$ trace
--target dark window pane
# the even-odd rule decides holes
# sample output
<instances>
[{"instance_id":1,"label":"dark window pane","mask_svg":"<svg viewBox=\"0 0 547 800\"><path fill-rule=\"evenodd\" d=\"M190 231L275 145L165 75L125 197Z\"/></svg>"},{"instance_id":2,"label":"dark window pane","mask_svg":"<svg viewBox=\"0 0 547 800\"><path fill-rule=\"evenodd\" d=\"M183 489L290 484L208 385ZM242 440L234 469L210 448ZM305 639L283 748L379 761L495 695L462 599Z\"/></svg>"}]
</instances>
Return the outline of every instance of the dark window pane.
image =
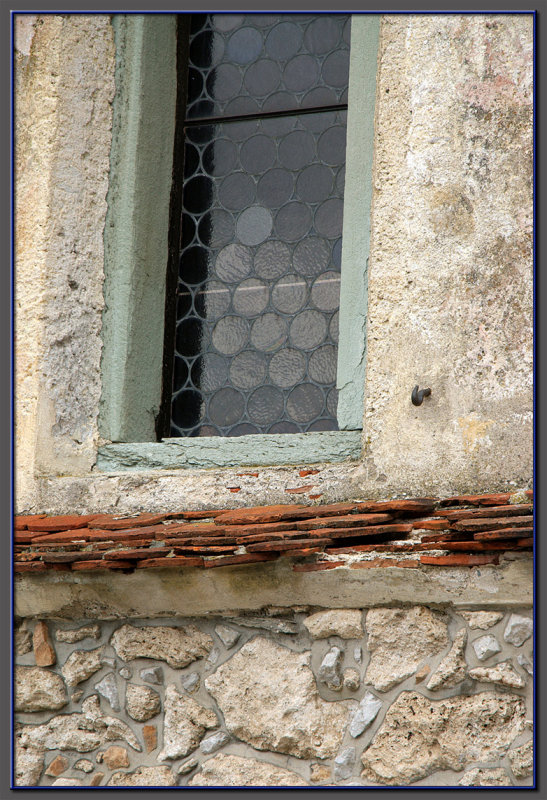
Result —
<instances>
[{"instance_id":1,"label":"dark window pane","mask_svg":"<svg viewBox=\"0 0 547 800\"><path fill-rule=\"evenodd\" d=\"M235 33L230 36L227 44L226 53L228 59L238 64L248 64L254 61L262 50L263 42L261 34L256 29L249 27L239 28Z\"/></svg>"},{"instance_id":2,"label":"dark window pane","mask_svg":"<svg viewBox=\"0 0 547 800\"><path fill-rule=\"evenodd\" d=\"M190 69L188 77L188 119L196 119L208 115L215 117L242 115L263 111L286 110L294 108L337 104L347 83L349 59L349 15L300 15L215 14L201 15L190 41Z\"/></svg>"},{"instance_id":3,"label":"dark window pane","mask_svg":"<svg viewBox=\"0 0 547 800\"><path fill-rule=\"evenodd\" d=\"M214 14L192 15L183 196L184 213L177 302L172 435L205 436L236 436L254 433L291 433L310 430L336 430L336 376L346 122L346 110L324 110L339 105L346 90L349 59L349 15ZM214 125L198 122L204 115L214 118ZM316 110L299 115L299 108Z\"/></svg>"},{"instance_id":4,"label":"dark window pane","mask_svg":"<svg viewBox=\"0 0 547 800\"><path fill-rule=\"evenodd\" d=\"M232 425L240 420L243 414L245 406L244 396L241 393L230 387L226 387L216 392L212 397L209 403L209 417L212 422L220 428Z\"/></svg>"},{"instance_id":5,"label":"dark window pane","mask_svg":"<svg viewBox=\"0 0 547 800\"><path fill-rule=\"evenodd\" d=\"M263 386L252 393L248 402L248 410L249 418L259 426L263 426L272 424L282 416L284 403L282 392L278 389L272 386Z\"/></svg>"},{"instance_id":6,"label":"dark window pane","mask_svg":"<svg viewBox=\"0 0 547 800\"><path fill-rule=\"evenodd\" d=\"M293 22L280 22L271 30L266 39L266 51L275 61L284 61L298 53L302 44L303 34L301 27Z\"/></svg>"},{"instance_id":7,"label":"dark window pane","mask_svg":"<svg viewBox=\"0 0 547 800\"><path fill-rule=\"evenodd\" d=\"M274 61L263 59L250 65L246 71L244 81L245 89L254 97L264 97L275 91L279 86L281 79L281 71L279 65Z\"/></svg>"}]
</instances>

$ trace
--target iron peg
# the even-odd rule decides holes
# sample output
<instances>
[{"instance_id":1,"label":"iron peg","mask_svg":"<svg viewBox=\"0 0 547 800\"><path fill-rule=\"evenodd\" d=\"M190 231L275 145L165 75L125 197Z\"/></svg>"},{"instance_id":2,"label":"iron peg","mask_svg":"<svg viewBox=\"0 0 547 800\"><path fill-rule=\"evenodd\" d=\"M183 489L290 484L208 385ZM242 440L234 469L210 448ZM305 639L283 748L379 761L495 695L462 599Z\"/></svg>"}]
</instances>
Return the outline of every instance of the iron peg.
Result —
<instances>
[{"instance_id":1,"label":"iron peg","mask_svg":"<svg viewBox=\"0 0 547 800\"><path fill-rule=\"evenodd\" d=\"M427 397L431 395L431 389L429 388L421 389L421 391L417 385L412 389L411 400L414 406L419 406L422 404L424 397Z\"/></svg>"}]
</instances>

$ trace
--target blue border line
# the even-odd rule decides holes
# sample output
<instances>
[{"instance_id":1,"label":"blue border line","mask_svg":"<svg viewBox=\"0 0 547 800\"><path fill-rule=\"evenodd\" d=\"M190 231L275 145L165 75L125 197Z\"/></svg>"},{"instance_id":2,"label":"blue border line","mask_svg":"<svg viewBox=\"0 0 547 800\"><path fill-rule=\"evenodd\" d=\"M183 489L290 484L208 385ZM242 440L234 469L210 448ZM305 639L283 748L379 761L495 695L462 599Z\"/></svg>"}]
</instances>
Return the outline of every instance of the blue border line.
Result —
<instances>
[{"instance_id":1,"label":"blue border line","mask_svg":"<svg viewBox=\"0 0 547 800\"><path fill-rule=\"evenodd\" d=\"M467 16L486 15L533 15L534 19L537 13L535 9L521 10L497 10L493 9L471 10L452 10L394 11L384 8L379 8L375 10L365 10L345 9L334 11L321 11L299 10L295 11L283 10L260 11L245 9L232 9L228 11L221 9L211 11L208 13L223 14L281 14L285 15L308 14L345 14L358 15L424 16L463 15ZM159 10L152 11L134 10L115 10L106 8L101 10L68 11L62 9L45 11L40 9L34 10L10 10L11 19L16 15L53 15L57 14L67 16L84 15L88 16L95 15L110 15L121 14L126 15L181 14L204 13L203 9ZM534 22L534 37L535 35L535 20Z\"/></svg>"},{"instance_id":2,"label":"blue border line","mask_svg":"<svg viewBox=\"0 0 547 800\"><path fill-rule=\"evenodd\" d=\"M10 46L11 50L10 67L10 155L11 162L10 175L10 256L11 260L10 269L10 610L10 784L11 788L15 785L14 752L14 609L14 545L13 541L14 511L14 483L15 479L14 458L14 352L15 345L14 326L15 309L14 304L14 238L15 217L14 212L14 125L15 119L14 108L14 46L15 40L14 33L15 17L12 11L10 30Z\"/></svg>"},{"instance_id":3,"label":"blue border line","mask_svg":"<svg viewBox=\"0 0 547 800\"><path fill-rule=\"evenodd\" d=\"M533 713L533 789L537 788L537 767L535 755L537 751L536 729L537 709L536 703L537 697L536 669L537 649L536 631L537 584L536 564L537 554L536 548L537 544L536 507L536 474L535 470L536 460L536 369L537 358L536 341L537 336L536 321L536 223L537 219L536 174L536 104L537 100L536 85L537 33L537 11L533 11L533 96L532 110L533 116L533 140L532 157L533 161L532 176L532 200L533 218L532 233L533 255L533 345L533 464L532 486L533 490L533 606L532 612L533 620L533 693L532 701Z\"/></svg>"}]
</instances>

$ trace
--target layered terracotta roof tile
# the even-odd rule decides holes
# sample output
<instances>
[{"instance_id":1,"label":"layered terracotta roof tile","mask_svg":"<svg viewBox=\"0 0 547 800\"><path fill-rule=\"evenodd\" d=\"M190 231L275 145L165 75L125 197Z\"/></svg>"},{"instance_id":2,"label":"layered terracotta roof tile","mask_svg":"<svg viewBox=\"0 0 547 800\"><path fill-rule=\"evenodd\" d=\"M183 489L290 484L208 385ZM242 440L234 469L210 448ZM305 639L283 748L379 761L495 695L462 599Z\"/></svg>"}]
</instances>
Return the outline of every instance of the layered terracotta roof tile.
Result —
<instances>
[{"instance_id":1,"label":"layered terracotta roof tile","mask_svg":"<svg viewBox=\"0 0 547 800\"><path fill-rule=\"evenodd\" d=\"M316 505L279 505L229 510L171 511L122 516L110 514L47 516L43 514L21 515L14 519L15 572L20 573L42 573L49 570L78 572L108 570L212 568L274 561L280 558L292 560L294 572L309 572L349 565L353 568L397 567L402 568L497 565L505 551L525 552L533 548L532 492L525 492L529 502L511 503L511 493L454 496L449 498L424 498L350 502Z\"/></svg>"}]
</instances>

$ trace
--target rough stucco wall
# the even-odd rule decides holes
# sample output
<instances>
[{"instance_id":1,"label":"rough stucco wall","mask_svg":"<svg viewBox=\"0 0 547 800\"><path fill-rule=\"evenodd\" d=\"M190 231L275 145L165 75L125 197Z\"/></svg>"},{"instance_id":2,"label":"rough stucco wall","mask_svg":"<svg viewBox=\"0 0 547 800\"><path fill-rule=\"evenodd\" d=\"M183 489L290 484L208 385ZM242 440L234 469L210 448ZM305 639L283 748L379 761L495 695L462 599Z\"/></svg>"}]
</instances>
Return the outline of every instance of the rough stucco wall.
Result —
<instances>
[{"instance_id":1,"label":"rough stucco wall","mask_svg":"<svg viewBox=\"0 0 547 800\"><path fill-rule=\"evenodd\" d=\"M55 513L163 508L168 504L226 507L288 501L294 489L313 484L299 499L314 495L324 502L350 498L492 490L529 486L532 473L532 394L531 135L532 17L444 15L383 17L380 39L369 292L369 316L363 462L324 466L310 479L301 479L298 467L259 468L256 476L242 476L249 468L151 472L120 475L94 472L100 382L103 240L111 133L111 102L114 91L114 43L108 16L23 18L24 33L17 57L18 102L17 203L17 409L18 510ZM415 383L432 386L432 394L419 409L410 404L410 392Z\"/></svg>"},{"instance_id":2,"label":"rough stucco wall","mask_svg":"<svg viewBox=\"0 0 547 800\"><path fill-rule=\"evenodd\" d=\"M111 133L111 105L114 89L114 46L109 16L20 16L16 18L16 263L16 442L18 490L21 495L32 493L34 474L88 474L95 460L98 441L97 412L100 393L101 315L103 304L103 242Z\"/></svg>"},{"instance_id":3,"label":"rough stucco wall","mask_svg":"<svg viewBox=\"0 0 547 800\"><path fill-rule=\"evenodd\" d=\"M365 482L381 483L389 490L441 491L456 485L460 491L529 480L532 472L532 16L417 16L383 17L379 62L371 257L369 271L369 314L365 422ZM432 395L417 409L410 404L411 390L416 383L432 388Z\"/></svg>"}]
</instances>

